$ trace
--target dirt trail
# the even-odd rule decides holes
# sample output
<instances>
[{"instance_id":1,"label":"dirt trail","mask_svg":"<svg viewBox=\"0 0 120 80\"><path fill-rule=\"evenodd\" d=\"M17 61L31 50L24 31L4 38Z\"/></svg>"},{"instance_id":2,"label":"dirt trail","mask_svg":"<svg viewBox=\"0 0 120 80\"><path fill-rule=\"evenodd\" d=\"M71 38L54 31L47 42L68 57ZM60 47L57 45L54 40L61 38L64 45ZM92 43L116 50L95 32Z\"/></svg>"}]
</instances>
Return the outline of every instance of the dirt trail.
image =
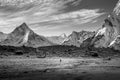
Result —
<instances>
[{"instance_id":1,"label":"dirt trail","mask_svg":"<svg viewBox=\"0 0 120 80\"><path fill-rule=\"evenodd\" d=\"M0 60L0 80L120 80L120 58L116 58L109 60L109 59L91 58L46 58L42 59L34 58L21 58L23 59L15 58L3 58L1 59Z\"/></svg>"}]
</instances>

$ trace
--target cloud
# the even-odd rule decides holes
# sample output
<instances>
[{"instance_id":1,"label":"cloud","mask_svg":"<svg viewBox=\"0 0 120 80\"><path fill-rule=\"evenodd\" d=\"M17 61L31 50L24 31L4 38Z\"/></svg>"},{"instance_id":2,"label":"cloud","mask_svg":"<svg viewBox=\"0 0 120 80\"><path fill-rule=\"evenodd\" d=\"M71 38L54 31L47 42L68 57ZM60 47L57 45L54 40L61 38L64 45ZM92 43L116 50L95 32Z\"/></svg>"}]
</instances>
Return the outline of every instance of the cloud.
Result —
<instances>
[{"instance_id":1,"label":"cloud","mask_svg":"<svg viewBox=\"0 0 120 80\"><path fill-rule=\"evenodd\" d=\"M53 20L55 20L59 22L60 20L60 22L63 21L63 22L68 21L78 21L78 23L82 22L80 23L85 23L85 21L88 22L96 18L101 16L102 15L106 13L102 12L103 13L99 12L101 10L97 9L92 9L94 10L86 9L82 9L77 11L67 13L54 16L53 15Z\"/></svg>"},{"instance_id":2,"label":"cloud","mask_svg":"<svg viewBox=\"0 0 120 80\"><path fill-rule=\"evenodd\" d=\"M58 29L56 28L52 28L54 27L58 25L62 25L61 26L65 25L69 27L72 25L79 25L94 21L95 19L105 14L104 12L100 12L100 10L98 9L91 9L93 10L87 9L84 9L76 11L60 14L58 15L54 15L50 17L49 16L49 20L48 18L45 20L34 23L31 25L36 25L37 23L37 26L35 27L44 26L52 25L53 27L49 27L49 28L54 29ZM59 27L58 28L59 30Z\"/></svg>"},{"instance_id":3,"label":"cloud","mask_svg":"<svg viewBox=\"0 0 120 80\"><path fill-rule=\"evenodd\" d=\"M69 9L69 7L72 6L71 8L77 6L81 3L82 0L0 0L0 28L3 32L5 31L10 32L10 30L18 26L24 22L26 22L32 29L37 30L56 30L63 29L68 27L70 28L77 25L77 26L83 24L93 21L99 17L105 14L103 11L102 13L100 9L82 9L76 8L78 9ZM68 9L70 10L68 11L67 11Z\"/></svg>"},{"instance_id":4,"label":"cloud","mask_svg":"<svg viewBox=\"0 0 120 80\"><path fill-rule=\"evenodd\" d=\"M95 20L90 23L95 23L99 20Z\"/></svg>"},{"instance_id":5,"label":"cloud","mask_svg":"<svg viewBox=\"0 0 120 80\"><path fill-rule=\"evenodd\" d=\"M68 6L65 4L72 3L70 4L74 3L74 5L76 1L82 1L80 0L0 0L0 17L1 19L5 19L5 21L10 20L8 21L12 20L12 23L14 18L15 19L18 17L21 18L19 17L23 18L24 16L24 20L23 19L17 20L14 20L15 21L14 24L19 23L17 22L21 20L28 22L29 23L33 23L39 21L49 21L50 17L48 16L51 16L55 14L60 14L64 12L64 9ZM6 23L8 22L3 22Z\"/></svg>"}]
</instances>

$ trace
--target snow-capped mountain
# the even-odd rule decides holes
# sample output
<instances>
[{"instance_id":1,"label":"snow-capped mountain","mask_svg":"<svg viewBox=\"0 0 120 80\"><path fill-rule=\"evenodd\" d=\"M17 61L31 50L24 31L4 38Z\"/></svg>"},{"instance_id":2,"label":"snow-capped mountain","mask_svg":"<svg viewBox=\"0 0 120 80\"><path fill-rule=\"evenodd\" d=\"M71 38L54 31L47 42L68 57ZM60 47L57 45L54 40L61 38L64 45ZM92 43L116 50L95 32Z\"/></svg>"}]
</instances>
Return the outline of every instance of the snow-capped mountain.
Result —
<instances>
[{"instance_id":1,"label":"snow-capped mountain","mask_svg":"<svg viewBox=\"0 0 120 80\"><path fill-rule=\"evenodd\" d=\"M47 37L48 40L56 44L61 45L67 37L65 33L64 33L59 36L57 36Z\"/></svg>"},{"instance_id":2,"label":"snow-capped mountain","mask_svg":"<svg viewBox=\"0 0 120 80\"><path fill-rule=\"evenodd\" d=\"M73 31L72 34L69 35L68 38L65 39L63 43L63 45L73 45L79 47L80 47L80 46L83 42L85 40L89 38L90 37L94 36L95 33L94 32L84 31L79 32Z\"/></svg>"},{"instance_id":3,"label":"snow-capped mountain","mask_svg":"<svg viewBox=\"0 0 120 80\"><path fill-rule=\"evenodd\" d=\"M116 14L113 13L109 15L107 19L105 19L104 23L101 29L98 30L92 42L95 46L96 47L109 47L110 44L111 46L111 42L113 42L120 33L120 22L118 21L120 21ZM96 39L100 36L103 36L99 39Z\"/></svg>"},{"instance_id":4,"label":"snow-capped mountain","mask_svg":"<svg viewBox=\"0 0 120 80\"><path fill-rule=\"evenodd\" d=\"M64 33L59 36L65 39L66 37L67 39L67 35Z\"/></svg>"},{"instance_id":5,"label":"snow-capped mountain","mask_svg":"<svg viewBox=\"0 0 120 80\"><path fill-rule=\"evenodd\" d=\"M119 43L120 45L119 37L120 39L120 20L119 16L120 12L120 1L118 1L118 2L112 13L108 15L108 17L104 20L104 24L103 24L101 29L97 30L95 35L92 39L91 37L92 41L91 39L91 45L94 45L94 47L99 47L97 48L102 47L108 48L106 47L112 47L116 49L119 49L120 51Z\"/></svg>"},{"instance_id":6,"label":"snow-capped mountain","mask_svg":"<svg viewBox=\"0 0 120 80\"><path fill-rule=\"evenodd\" d=\"M2 45L18 46L24 46L22 45L27 46L33 47L46 46L53 45L53 43L51 42L46 38L42 36L38 35L31 30L26 24L27 23L24 23L18 27L12 32L9 34L8 35L6 39L0 43Z\"/></svg>"}]
</instances>

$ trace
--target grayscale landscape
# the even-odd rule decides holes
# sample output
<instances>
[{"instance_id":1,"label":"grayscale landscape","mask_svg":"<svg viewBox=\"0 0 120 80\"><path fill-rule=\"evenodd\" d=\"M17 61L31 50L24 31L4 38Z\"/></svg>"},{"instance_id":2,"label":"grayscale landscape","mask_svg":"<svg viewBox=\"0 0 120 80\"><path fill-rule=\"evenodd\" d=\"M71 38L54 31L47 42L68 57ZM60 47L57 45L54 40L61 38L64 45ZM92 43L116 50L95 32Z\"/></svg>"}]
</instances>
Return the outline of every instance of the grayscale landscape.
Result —
<instances>
[{"instance_id":1,"label":"grayscale landscape","mask_svg":"<svg viewBox=\"0 0 120 80\"><path fill-rule=\"evenodd\" d=\"M120 0L0 0L0 80L120 80Z\"/></svg>"}]
</instances>

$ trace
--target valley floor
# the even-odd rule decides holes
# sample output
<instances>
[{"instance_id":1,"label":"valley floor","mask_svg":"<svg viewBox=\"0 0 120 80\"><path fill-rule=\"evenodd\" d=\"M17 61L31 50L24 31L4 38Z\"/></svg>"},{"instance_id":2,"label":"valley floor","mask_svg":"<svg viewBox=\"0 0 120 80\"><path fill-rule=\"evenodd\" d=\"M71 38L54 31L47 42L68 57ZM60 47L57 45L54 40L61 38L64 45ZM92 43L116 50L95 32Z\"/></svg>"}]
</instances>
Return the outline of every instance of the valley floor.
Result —
<instances>
[{"instance_id":1,"label":"valley floor","mask_svg":"<svg viewBox=\"0 0 120 80\"><path fill-rule=\"evenodd\" d=\"M6 58L2 57L4 58L0 58L0 80L120 80L120 58L104 59L102 58L62 58L58 57L50 58L27 58L21 57L17 58L9 57L10 58L4 57Z\"/></svg>"}]
</instances>

